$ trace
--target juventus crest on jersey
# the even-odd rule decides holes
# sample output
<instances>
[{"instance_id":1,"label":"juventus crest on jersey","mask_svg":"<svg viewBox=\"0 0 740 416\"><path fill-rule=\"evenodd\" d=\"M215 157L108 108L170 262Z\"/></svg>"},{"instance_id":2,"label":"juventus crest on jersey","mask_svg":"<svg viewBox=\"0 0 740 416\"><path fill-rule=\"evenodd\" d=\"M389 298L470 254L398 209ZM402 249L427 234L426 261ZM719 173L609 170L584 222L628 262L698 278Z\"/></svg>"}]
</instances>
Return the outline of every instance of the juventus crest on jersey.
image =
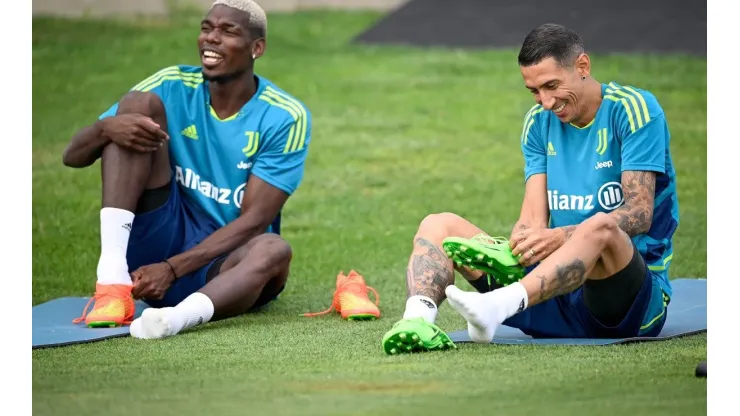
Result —
<instances>
[{"instance_id":1,"label":"juventus crest on jersey","mask_svg":"<svg viewBox=\"0 0 740 416\"><path fill-rule=\"evenodd\" d=\"M541 105L536 105L526 114L521 137L521 146L525 162L525 179L537 174L546 174L551 227L558 227L578 224L599 212L610 212L620 207L624 201L621 177L623 171L651 171L656 173L655 199L652 225L647 234L636 236L633 240L644 257L651 271L663 276L664 291L670 294L667 270L673 257L672 238L679 221L679 216L675 172L670 152L670 135L663 110L653 95L648 91L611 82L602 86L602 103L592 123L582 128L560 121L551 111L545 111Z\"/></svg>"}]
</instances>

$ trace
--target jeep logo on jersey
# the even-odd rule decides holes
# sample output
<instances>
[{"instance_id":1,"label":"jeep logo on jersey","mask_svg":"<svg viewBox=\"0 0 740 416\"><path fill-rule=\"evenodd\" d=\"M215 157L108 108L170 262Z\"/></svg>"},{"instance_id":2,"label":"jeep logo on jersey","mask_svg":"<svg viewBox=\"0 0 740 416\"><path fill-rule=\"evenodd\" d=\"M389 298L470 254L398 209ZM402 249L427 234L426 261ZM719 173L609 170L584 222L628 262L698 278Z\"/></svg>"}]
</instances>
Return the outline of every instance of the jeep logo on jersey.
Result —
<instances>
[{"instance_id":1,"label":"jeep logo on jersey","mask_svg":"<svg viewBox=\"0 0 740 416\"><path fill-rule=\"evenodd\" d=\"M620 182L609 182L601 186L597 194L598 201L602 208L609 211L618 208L623 202L623 191Z\"/></svg>"},{"instance_id":2,"label":"jeep logo on jersey","mask_svg":"<svg viewBox=\"0 0 740 416\"><path fill-rule=\"evenodd\" d=\"M611 168L613 167L613 163L612 160L607 160L609 161L601 162L597 162L597 164L595 166L595 170L598 170L604 168Z\"/></svg>"}]
</instances>

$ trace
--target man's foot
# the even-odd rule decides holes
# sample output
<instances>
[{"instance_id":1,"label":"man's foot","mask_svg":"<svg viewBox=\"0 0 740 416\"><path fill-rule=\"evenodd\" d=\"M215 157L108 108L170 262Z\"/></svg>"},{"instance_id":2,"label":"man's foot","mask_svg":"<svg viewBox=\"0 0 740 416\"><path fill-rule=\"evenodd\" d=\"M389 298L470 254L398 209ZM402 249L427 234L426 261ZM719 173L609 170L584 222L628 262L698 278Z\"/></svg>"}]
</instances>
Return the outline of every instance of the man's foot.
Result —
<instances>
[{"instance_id":1,"label":"man's foot","mask_svg":"<svg viewBox=\"0 0 740 416\"><path fill-rule=\"evenodd\" d=\"M465 292L453 285L449 285L445 290L448 302L468 323L468 332L472 341L478 343L490 343L494 337L495 333L498 328L506 318L503 308L498 309L493 296L494 292L483 294L475 292Z\"/></svg>"},{"instance_id":2,"label":"man's foot","mask_svg":"<svg viewBox=\"0 0 740 416\"><path fill-rule=\"evenodd\" d=\"M174 307L152 308L145 309L140 317L133 321L130 328L130 335L135 338L146 339L157 339L169 337L196 326L209 322L214 317L214 304L208 296L200 292L194 292Z\"/></svg>"},{"instance_id":3,"label":"man's foot","mask_svg":"<svg viewBox=\"0 0 740 416\"><path fill-rule=\"evenodd\" d=\"M174 308L170 307L164 308L149 308L143 311L141 317L134 320L130 327L130 335L135 338L146 339L158 339L176 335L182 326L173 321L174 314L171 313Z\"/></svg>"},{"instance_id":4,"label":"man's foot","mask_svg":"<svg viewBox=\"0 0 740 416\"><path fill-rule=\"evenodd\" d=\"M379 297L375 289L367 285L363 277L352 269L349 274L345 276L342 271L336 278L336 290L335 290L332 304L329 309L316 313L307 313L303 315L309 317L323 315L335 310L339 313L343 319L354 320L371 320L380 318L380 312L378 307ZM368 296L368 291L373 291L376 300L375 303L371 302Z\"/></svg>"},{"instance_id":5,"label":"man's foot","mask_svg":"<svg viewBox=\"0 0 740 416\"><path fill-rule=\"evenodd\" d=\"M474 270L481 270L494 278L501 285L506 286L523 278L526 274L525 268L519 264L518 258L512 254L508 241L502 237L493 237L483 234L479 234L470 239L455 237L449 237L443 240L442 246L448 257L452 259L457 266L466 266Z\"/></svg>"},{"instance_id":6,"label":"man's foot","mask_svg":"<svg viewBox=\"0 0 740 416\"><path fill-rule=\"evenodd\" d=\"M446 333L440 329L435 325L428 322L422 318L414 318L412 319L403 319L394 324L393 328L385 334L382 341L383 349L387 354L392 355L403 353L444 350L457 348Z\"/></svg>"},{"instance_id":7,"label":"man's foot","mask_svg":"<svg viewBox=\"0 0 740 416\"><path fill-rule=\"evenodd\" d=\"M127 325L132 322L135 312L135 304L131 295L132 285L112 284L96 284L96 291L94 295L90 300L83 311L82 316L73 320L75 324L84 321L87 326L92 328L105 327L119 327L123 325ZM94 301L94 308L87 314L88 308Z\"/></svg>"}]
</instances>

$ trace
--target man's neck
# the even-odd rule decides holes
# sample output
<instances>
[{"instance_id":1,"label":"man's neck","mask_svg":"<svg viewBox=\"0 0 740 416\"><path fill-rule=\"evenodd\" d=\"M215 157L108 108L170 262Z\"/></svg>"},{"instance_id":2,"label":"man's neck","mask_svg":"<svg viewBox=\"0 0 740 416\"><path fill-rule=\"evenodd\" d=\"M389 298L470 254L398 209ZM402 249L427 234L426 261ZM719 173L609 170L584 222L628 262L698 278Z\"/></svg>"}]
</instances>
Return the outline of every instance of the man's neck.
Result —
<instances>
[{"instance_id":1,"label":"man's neck","mask_svg":"<svg viewBox=\"0 0 740 416\"><path fill-rule=\"evenodd\" d=\"M585 111L581 118L576 122L572 123L582 128L586 126L594 120L603 100L601 88L601 84L594 79L589 79L585 88L585 95L586 99L585 106Z\"/></svg>"},{"instance_id":2,"label":"man's neck","mask_svg":"<svg viewBox=\"0 0 740 416\"><path fill-rule=\"evenodd\" d=\"M237 113L252 97L255 93L257 88L257 84L252 71L248 71L237 78L231 79L224 82L215 81L209 82L210 104L218 117L222 119L227 118Z\"/></svg>"}]
</instances>

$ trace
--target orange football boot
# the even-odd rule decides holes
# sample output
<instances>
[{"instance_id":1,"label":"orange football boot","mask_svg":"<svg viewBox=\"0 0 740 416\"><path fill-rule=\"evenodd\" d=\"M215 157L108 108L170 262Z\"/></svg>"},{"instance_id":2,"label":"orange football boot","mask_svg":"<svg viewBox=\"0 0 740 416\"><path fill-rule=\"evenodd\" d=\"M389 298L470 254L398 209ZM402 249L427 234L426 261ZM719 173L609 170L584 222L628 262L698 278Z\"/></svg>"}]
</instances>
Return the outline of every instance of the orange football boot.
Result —
<instances>
[{"instance_id":1,"label":"orange football boot","mask_svg":"<svg viewBox=\"0 0 740 416\"><path fill-rule=\"evenodd\" d=\"M367 285L363 277L352 269L349 274L345 276L343 272L337 275L336 284L336 289L334 293L332 305L327 310L316 313L307 313L302 315L309 317L323 315L335 310L339 313L343 319L354 320L370 320L380 318L380 312L378 307L379 301L379 295L375 289ZM375 303L371 302L368 296L368 290L372 291L375 296Z\"/></svg>"},{"instance_id":2,"label":"orange football boot","mask_svg":"<svg viewBox=\"0 0 740 416\"><path fill-rule=\"evenodd\" d=\"M91 327L117 327L130 324L133 320L135 312L135 304L131 293L133 285L109 284L96 284L96 291L94 295L87 304L83 311L82 316L72 321L76 324L85 321L86 326ZM92 302L95 302L93 309L87 315L87 311Z\"/></svg>"}]
</instances>

